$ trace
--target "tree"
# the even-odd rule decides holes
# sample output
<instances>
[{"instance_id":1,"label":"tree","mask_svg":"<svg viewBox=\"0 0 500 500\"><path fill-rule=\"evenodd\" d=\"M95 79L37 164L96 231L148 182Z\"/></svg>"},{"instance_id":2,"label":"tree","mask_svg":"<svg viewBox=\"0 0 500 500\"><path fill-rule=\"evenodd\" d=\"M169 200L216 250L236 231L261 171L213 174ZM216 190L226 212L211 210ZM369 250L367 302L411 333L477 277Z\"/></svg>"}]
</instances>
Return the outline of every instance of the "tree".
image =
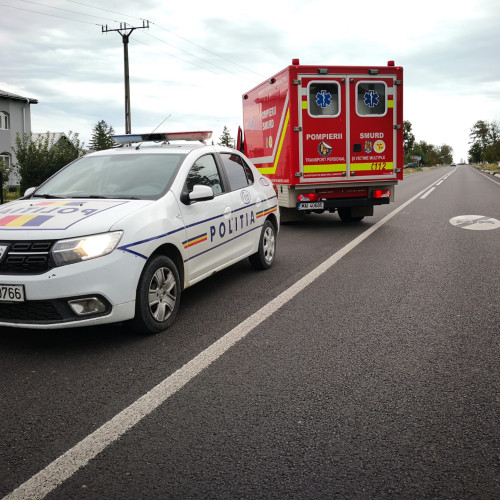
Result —
<instances>
[{"instance_id":1,"label":"tree","mask_svg":"<svg viewBox=\"0 0 500 500\"><path fill-rule=\"evenodd\" d=\"M233 138L232 138L228 129L225 125L223 131L223 132L219 139L218 145L221 145L233 148L235 144L235 142Z\"/></svg>"},{"instance_id":2,"label":"tree","mask_svg":"<svg viewBox=\"0 0 500 500\"><path fill-rule=\"evenodd\" d=\"M1 184L0 188L3 188L6 184L13 169L12 167L8 167L5 161L1 158L0 159L0 171L2 182L2 186Z\"/></svg>"},{"instance_id":3,"label":"tree","mask_svg":"<svg viewBox=\"0 0 500 500\"><path fill-rule=\"evenodd\" d=\"M37 140L33 140L32 134L17 135L16 140L16 145L13 149L17 159L16 169L17 168L21 178L20 188L22 194L28 187L34 187L39 185L64 166L84 154L83 145L78 138L78 134L70 131L67 135L61 137L59 141L55 144L55 134L46 133L39 136Z\"/></svg>"},{"instance_id":4,"label":"tree","mask_svg":"<svg viewBox=\"0 0 500 500\"><path fill-rule=\"evenodd\" d=\"M412 125L410 121L405 120L403 127L403 139L404 161L406 163L412 162L412 151L415 141L415 136L411 131Z\"/></svg>"},{"instance_id":5,"label":"tree","mask_svg":"<svg viewBox=\"0 0 500 500\"><path fill-rule=\"evenodd\" d=\"M105 120L100 120L94 127L92 137L89 146L90 149L96 151L112 148L115 144L115 143L112 137L115 133L115 132L112 126L107 124Z\"/></svg>"},{"instance_id":6,"label":"tree","mask_svg":"<svg viewBox=\"0 0 500 500\"><path fill-rule=\"evenodd\" d=\"M472 127L469 135L471 147L468 152L469 154L469 161L473 163L488 162L492 163L497 162L500 158L500 123L496 121L487 122L489 121L479 120Z\"/></svg>"}]
</instances>

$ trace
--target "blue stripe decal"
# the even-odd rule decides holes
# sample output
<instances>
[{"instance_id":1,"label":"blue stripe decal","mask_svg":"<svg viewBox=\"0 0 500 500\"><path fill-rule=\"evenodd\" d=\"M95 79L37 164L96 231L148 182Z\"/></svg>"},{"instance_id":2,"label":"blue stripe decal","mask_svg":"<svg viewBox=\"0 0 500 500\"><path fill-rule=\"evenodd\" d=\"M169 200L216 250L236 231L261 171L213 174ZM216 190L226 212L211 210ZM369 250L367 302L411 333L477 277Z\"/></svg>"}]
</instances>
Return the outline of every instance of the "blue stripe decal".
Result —
<instances>
[{"instance_id":1,"label":"blue stripe decal","mask_svg":"<svg viewBox=\"0 0 500 500\"><path fill-rule=\"evenodd\" d=\"M149 238L118 247L118 250L125 251L147 260L147 256L133 250L130 248L138 245L160 239L198 225L219 219L224 217L224 213L216 216L202 220L197 222L160 235ZM217 245L190 257L183 262L186 262L200 256L232 241L235 239L240 237L262 227L262 225L257 225L250 230L233 237ZM233 214L257 205L257 203L243 206L233 211ZM265 202L270 200L277 199L276 195L262 201ZM272 208L278 207L275 204Z\"/></svg>"}]
</instances>

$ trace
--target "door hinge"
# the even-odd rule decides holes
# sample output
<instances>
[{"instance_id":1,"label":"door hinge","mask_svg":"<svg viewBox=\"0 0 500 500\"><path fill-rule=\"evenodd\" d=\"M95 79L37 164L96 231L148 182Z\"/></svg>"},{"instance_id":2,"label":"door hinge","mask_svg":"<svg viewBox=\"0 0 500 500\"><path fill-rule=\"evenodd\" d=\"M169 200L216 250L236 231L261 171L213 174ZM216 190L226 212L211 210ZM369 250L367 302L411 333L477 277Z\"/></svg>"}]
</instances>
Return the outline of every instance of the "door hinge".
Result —
<instances>
[{"instance_id":1,"label":"door hinge","mask_svg":"<svg viewBox=\"0 0 500 500\"><path fill-rule=\"evenodd\" d=\"M395 126L394 124L394 129L399 130L403 129L402 128L402 126L398 124L396 124Z\"/></svg>"},{"instance_id":2,"label":"door hinge","mask_svg":"<svg viewBox=\"0 0 500 500\"><path fill-rule=\"evenodd\" d=\"M292 84L295 85L299 85L301 84L301 80L299 79L294 79L296 80L292 80Z\"/></svg>"},{"instance_id":3,"label":"door hinge","mask_svg":"<svg viewBox=\"0 0 500 500\"><path fill-rule=\"evenodd\" d=\"M300 132L302 131L302 127L294 127L294 132Z\"/></svg>"},{"instance_id":4,"label":"door hinge","mask_svg":"<svg viewBox=\"0 0 500 500\"><path fill-rule=\"evenodd\" d=\"M295 172L295 177L302 177L303 173L302 175L302 172Z\"/></svg>"},{"instance_id":5,"label":"door hinge","mask_svg":"<svg viewBox=\"0 0 500 500\"><path fill-rule=\"evenodd\" d=\"M394 85L402 85L402 80L395 80L394 83Z\"/></svg>"}]
</instances>

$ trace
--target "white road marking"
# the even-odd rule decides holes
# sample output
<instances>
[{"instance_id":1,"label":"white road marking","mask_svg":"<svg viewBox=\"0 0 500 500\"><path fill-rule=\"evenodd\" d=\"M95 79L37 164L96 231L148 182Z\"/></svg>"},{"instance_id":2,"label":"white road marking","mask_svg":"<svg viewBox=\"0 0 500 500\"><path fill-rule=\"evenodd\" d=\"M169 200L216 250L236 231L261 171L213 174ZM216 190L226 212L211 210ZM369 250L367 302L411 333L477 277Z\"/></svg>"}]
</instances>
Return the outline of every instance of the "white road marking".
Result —
<instances>
[{"instance_id":1,"label":"white road marking","mask_svg":"<svg viewBox=\"0 0 500 500\"><path fill-rule=\"evenodd\" d=\"M432 193L436 188L435 186L431 188L424 194L424 195L420 197L420 199L424 199Z\"/></svg>"},{"instance_id":2,"label":"white road marking","mask_svg":"<svg viewBox=\"0 0 500 500\"><path fill-rule=\"evenodd\" d=\"M463 215L454 217L449 220L450 224L464 229L473 230L488 230L500 228L500 221L496 219L487 216L479 215Z\"/></svg>"},{"instance_id":3,"label":"white road marking","mask_svg":"<svg viewBox=\"0 0 500 500\"><path fill-rule=\"evenodd\" d=\"M317 279L362 242L429 189L426 188L401 205L334 254L304 277L226 334L221 338L110 420L6 496L4 500L19 500L24 499L37 500L42 499L118 439L135 425L152 412L220 357L234 345Z\"/></svg>"},{"instance_id":4,"label":"white road marking","mask_svg":"<svg viewBox=\"0 0 500 500\"><path fill-rule=\"evenodd\" d=\"M493 182L499 186L500 186L500 183L493 178L492 178L490 174L485 174L477 170L476 168L472 167L471 167L472 169L490 181Z\"/></svg>"}]
</instances>

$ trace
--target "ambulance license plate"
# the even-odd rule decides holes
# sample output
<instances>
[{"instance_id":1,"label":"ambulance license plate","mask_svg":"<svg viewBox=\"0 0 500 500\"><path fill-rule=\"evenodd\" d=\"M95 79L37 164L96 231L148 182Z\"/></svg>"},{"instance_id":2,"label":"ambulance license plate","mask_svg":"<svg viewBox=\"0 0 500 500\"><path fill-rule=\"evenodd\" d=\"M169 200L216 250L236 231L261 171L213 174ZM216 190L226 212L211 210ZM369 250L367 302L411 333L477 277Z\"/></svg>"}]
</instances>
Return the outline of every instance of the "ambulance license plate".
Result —
<instances>
[{"instance_id":1,"label":"ambulance license plate","mask_svg":"<svg viewBox=\"0 0 500 500\"><path fill-rule=\"evenodd\" d=\"M24 302L25 298L24 287L23 285L6 285L0 284L0 302Z\"/></svg>"},{"instance_id":2,"label":"ambulance license plate","mask_svg":"<svg viewBox=\"0 0 500 500\"><path fill-rule=\"evenodd\" d=\"M306 202L304 203L299 203L298 208L300 210L313 210L324 209L324 202Z\"/></svg>"}]
</instances>

